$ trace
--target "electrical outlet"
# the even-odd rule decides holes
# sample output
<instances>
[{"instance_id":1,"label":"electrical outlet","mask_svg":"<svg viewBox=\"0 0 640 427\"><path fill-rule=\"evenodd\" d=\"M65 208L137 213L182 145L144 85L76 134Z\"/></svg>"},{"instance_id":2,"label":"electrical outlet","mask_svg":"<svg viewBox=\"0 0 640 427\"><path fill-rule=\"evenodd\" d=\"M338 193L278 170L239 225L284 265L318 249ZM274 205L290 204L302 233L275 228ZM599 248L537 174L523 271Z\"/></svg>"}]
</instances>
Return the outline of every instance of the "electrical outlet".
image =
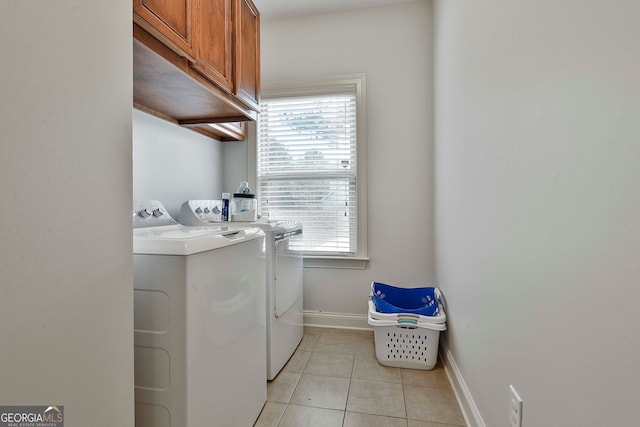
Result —
<instances>
[{"instance_id":1,"label":"electrical outlet","mask_svg":"<svg viewBox=\"0 0 640 427\"><path fill-rule=\"evenodd\" d=\"M510 426L513 427L522 427L522 408L523 404L522 400L516 391L512 384L510 387L510 408L509 412Z\"/></svg>"}]
</instances>

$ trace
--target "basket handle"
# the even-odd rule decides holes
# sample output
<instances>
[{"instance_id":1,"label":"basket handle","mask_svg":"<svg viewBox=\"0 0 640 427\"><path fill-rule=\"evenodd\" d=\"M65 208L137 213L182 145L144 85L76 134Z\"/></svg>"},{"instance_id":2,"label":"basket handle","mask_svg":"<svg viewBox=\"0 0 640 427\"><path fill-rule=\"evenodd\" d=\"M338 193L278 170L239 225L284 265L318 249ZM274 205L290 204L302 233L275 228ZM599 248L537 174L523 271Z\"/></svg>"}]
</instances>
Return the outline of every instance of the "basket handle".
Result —
<instances>
[{"instance_id":1,"label":"basket handle","mask_svg":"<svg viewBox=\"0 0 640 427\"><path fill-rule=\"evenodd\" d=\"M404 327L409 327L413 326L417 327L418 319L419 321L419 316L408 314L398 314L397 317L397 324Z\"/></svg>"},{"instance_id":2,"label":"basket handle","mask_svg":"<svg viewBox=\"0 0 640 427\"><path fill-rule=\"evenodd\" d=\"M394 326L399 328L408 329L415 329L419 328L432 330L437 331L443 331L447 329L446 324L444 323L421 323L417 321L415 322L405 320L404 323L398 320L394 321L384 320L375 319L368 315L368 324L375 327L378 326Z\"/></svg>"}]
</instances>

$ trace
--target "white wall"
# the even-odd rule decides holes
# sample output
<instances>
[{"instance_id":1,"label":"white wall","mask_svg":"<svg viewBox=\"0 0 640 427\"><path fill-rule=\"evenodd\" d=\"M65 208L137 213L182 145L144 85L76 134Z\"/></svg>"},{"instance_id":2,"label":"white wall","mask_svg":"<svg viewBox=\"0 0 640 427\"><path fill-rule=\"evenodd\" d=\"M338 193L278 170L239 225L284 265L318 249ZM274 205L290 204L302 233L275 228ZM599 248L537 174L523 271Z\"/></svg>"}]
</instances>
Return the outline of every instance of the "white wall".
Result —
<instances>
[{"instance_id":1,"label":"white wall","mask_svg":"<svg viewBox=\"0 0 640 427\"><path fill-rule=\"evenodd\" d=\"M407 285L431 284L434 278L432 240L432 173L431 169L432 123L432 14L430 1L418 1L389 7L375 8L339 13L261 22L262 81L365 73L367 78L367 122L369 255L371 260L366 270L305 269L304 308L308 310L366 315L366 302L371 280Z\"/></svg>"},{"instance_id":2,"label":"white wall","mask_svg":"<svg viewBox=\"0 0 640 427\"><path fill-rule=\"evenodd\" d=\"M222 144L218 141L140 111L133 109L133 197L136 201L153 199L161 201L170 214L177 220L179 216L181 204L189 199L220 199L223 188L222 182L223 178Z\"/></svg>"},{"instance_id":3,"label":"white wall","mask_svg":"<svg viewBox=\"0 0 640 427\"><path fill-rule=\"evenodd\" d=\"M448 346L487 426L508 426L508 386L513 383L524 400L524 426L640 426L640 416L636 408L640 377L640 320L638 316L640 255L640 78L640 3L632 1L607 2L568 0L556 2L489 0L478 2L461 0L435 2L436 122L435 151L437 278L448 300Z\"/></svg>"},{"instance_id":4,"label":"white wall","mask_svg":"<svg viewBox=\"0 0 640 427\"><path fill-rule=\"evenodd\" d=\"M244 141L240 141L226 142L222 143L223 167L223 181L225 192L233 193L237 189L240 182L248 181L248 162L247 141L251 138L255 138L255 122L246 122L247 131ZM254 192L254 188L250 188Z\"/></svg>"},{"instance_id":5,"label":"white wall","mask_svg":"<svg viewBox=\"0 0 640 427\"><path fill-rule=\"evenodd\" d=\"M67 426L133 426L133 343L131 228L131 120L132 86L131 1L62 0L40 2L5 0L0 4L0 51L3 56L0 77L0 258L0 405L64 405Z\"/></svg>"}]
</instances>

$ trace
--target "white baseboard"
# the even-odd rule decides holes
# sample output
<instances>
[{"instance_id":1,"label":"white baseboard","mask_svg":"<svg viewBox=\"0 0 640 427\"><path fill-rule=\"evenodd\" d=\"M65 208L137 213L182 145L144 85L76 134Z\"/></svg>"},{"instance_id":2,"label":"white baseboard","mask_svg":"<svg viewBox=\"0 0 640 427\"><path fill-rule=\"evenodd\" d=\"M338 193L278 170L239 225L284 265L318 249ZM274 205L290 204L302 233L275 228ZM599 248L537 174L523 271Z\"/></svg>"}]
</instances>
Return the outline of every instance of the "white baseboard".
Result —
<instances>
[{"instance_id":1,"label":"white baseboard","mask_svg":"<svg viewBox=\"0 0 640 427\"><path fill-rule=\"evenodd\" d=\"M344 313L340 313L322 312L305 310L303 313L304 321L305 326L322 327L344 329L355 329L372 330L373 328L367 323L367 315L360 315Z\"/></svg>"},{"instance_id":2,"label":"white baseboard","mask_svg":"<svg viewBox=\"0 0 640 427\"><path fill-rule=\"evenodd\" d=\"M484 422L472 397L470 392L454 359L446 344L440 341L440 354L444 367L457 399L467 426L470 427L486 427Z\"/></svg>"}]
</instances>

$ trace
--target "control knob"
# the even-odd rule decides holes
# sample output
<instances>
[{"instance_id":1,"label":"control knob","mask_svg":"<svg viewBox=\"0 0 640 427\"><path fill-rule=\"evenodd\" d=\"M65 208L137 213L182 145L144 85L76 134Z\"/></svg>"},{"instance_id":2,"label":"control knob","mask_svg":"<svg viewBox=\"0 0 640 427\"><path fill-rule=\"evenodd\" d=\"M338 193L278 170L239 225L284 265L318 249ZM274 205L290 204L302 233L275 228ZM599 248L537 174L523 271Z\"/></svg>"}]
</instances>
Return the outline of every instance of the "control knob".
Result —
<instances>
[{"instance_id":1,"label":"control knob","mask_svg":"<svg viewBox=\"0 0 640 427\"><path fill-rule=\"evenodd\" d=\"M164 215L164 212L160 209L162 208L155 208L157 209L153 210L153 216L157 218L158 218Z\"/></svg>"},{"instance_id":2,"label":"control knob","mask_svg":"<svg viewBox=\"0 0 640 427\"><path fill-rule=\"evenodd\" d=\"M140 211L139 210L139 215L143 218L147 218L151 216L153 214L146 208L145 208Z\"/></svg>"},{"instance_id":3,"label":"control knob","mask_svg":"<svg viewBox=\"0 0 640 427\"><path fill-rule=\"evenodd\" d=\"M197 214L201 214L202 212L202 211L201 207L197 207L195 210L196 215Z\"/></svg>"}]
</instances>

